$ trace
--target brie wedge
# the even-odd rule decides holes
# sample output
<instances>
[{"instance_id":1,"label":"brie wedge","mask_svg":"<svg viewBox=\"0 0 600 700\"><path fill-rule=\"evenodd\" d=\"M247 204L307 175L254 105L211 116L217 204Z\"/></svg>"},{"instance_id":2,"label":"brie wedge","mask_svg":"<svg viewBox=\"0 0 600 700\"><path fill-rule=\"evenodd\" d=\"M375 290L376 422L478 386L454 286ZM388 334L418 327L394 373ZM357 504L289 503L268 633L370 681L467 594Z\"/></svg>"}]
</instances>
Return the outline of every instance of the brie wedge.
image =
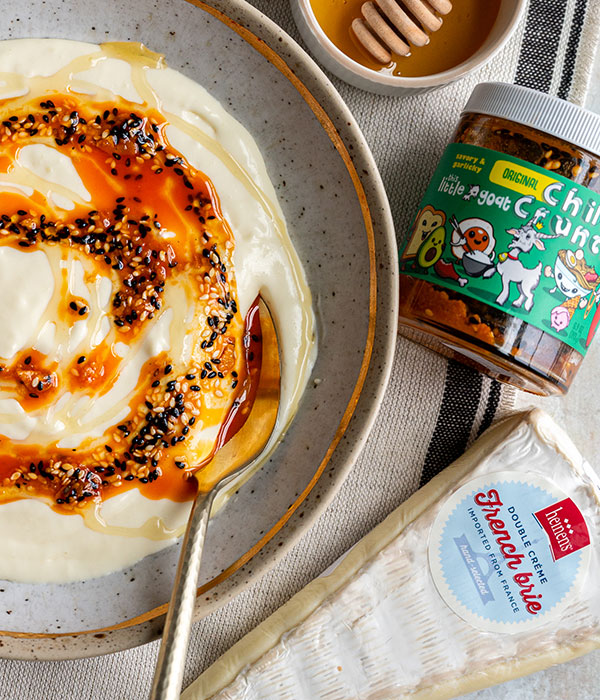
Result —
<instances>
[{"instance_id":1,"label":"brie wedge","mask_svg":"<svg viewBox=\"0 0 600 700\"><path fill-rule=\"evenodd\" d=\"M467 453L410 498L323 575L315 580L233 647L184 692L183 699L298 700L305 698L448 698L512 679L576 657L600 646L600 589L599 585L600 481L564 432L543 412L537 410L509 417L486 432Z\"/></svg>"}]
</instances>

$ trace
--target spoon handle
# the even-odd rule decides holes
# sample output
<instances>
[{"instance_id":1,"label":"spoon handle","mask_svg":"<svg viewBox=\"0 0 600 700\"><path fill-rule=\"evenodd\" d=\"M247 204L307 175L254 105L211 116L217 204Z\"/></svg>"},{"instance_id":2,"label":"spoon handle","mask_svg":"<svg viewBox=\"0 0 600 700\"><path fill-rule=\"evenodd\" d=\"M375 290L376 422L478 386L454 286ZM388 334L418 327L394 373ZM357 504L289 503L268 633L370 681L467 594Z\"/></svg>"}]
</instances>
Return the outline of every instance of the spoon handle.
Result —
<instances>
[{"instance_id":1,"label":"spoon handle","mask_svg":"<svg viewBox=\"0 0 600 700\"><path fill-rule=\"evenodd\" d=\"M199 493L194 502L182 546L172 595L169 605L151 693L150 700L177 700L180 696L187 649L197 591L197 583L206 531L212 504L216 490L214 489L207 493Z\"/></svg>"}]
</instances>

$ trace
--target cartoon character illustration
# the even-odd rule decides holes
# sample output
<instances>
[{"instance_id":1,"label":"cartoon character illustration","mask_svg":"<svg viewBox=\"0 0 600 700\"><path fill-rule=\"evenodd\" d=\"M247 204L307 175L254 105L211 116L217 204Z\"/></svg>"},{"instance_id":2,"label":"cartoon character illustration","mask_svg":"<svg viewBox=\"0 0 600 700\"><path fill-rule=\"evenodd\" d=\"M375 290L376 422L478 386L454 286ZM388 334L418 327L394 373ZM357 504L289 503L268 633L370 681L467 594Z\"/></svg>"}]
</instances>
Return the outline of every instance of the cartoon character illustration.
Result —
<instances>
[{"instance_id":1,"label":"cartoon character illustration","mask_svg":"<svg viewBox=\"0 0 600 700\"><path fill-rule=\"evenodd\" d=\"M440 260L445 246L446 232L443 226L440 226L433 231L429 235L423 242L417 253L417 262L419 266L426 269L435 265Z\"/></svg>"},{"instance_id":2,"label":"cartoon character illustration","mask_svg":"<svg viewBox=\"0 0 600 700\"><path fill-rule=\"evenodd\" d=\"M543 239L557 238L561 234L547 235L541 231L542 221L549 213L549 209L539 208L530 221L518 228L507 229L507 233L513 236L513 240L509 243L508 252L499 254L496 268L502 279L502 289L496 300L497 304L504 305L509 298L511 282L515 284L519 292L519 297L511 304L518 308L522 306L528 312L532 309L534 302L533 292L538 286L542 271L542 264L541 260L534 268L528 268L519 260L519 256L530 252L534 246L539 250L545 250Z\"/></svg>"},{"instance_id":3,"label":"cartoon character illustration","mask_svg":"<svg viewBox=\"0 0 600 700\"><path fill-rule=\"evenodd\" d=\"M414 222L407 245L401 255L401 261L410 260L415 258L422 244L429 235L445 223L446 217L445 212L436 210L430 205L426 205L417 215Z\"/></svg>"},{"instance_id":4,"label":"cartoon character illustration","mask_svg":"<svg viewBox=\"0 0 600 700\"><path fill-rule=\"evenodd\" d=\"M494 275L496 269L494 261L494 248L496 243L494 235L493 226L488 222L479 218L468 218L460 222L452 215L450 222L453 228L451 243L451 249L454 256L461 261L466 274L472 277L481 277L488 278Z\"/></svg>"},{"instance_id":5,"label":"cartoon character illustration","mask_svg":"<svg viewBox=\"0 0 600 700\"><path fill-rule=\"evenodd\" d=\"M557 256L554 267L547 266L544 271L545 276L554 278L555 286L549 293L554 294L560 291L567 299L551 311L551 325L555 330L560 331L568 327L577 308L586 308L586 317L597 299L596 291L600 282L600 277L593 267L588 265L582 250L559 250Z\"/></svg>"},{"instance_id":6,"label":"cartoon character illustration","mask_svg":"<svg viewBox=\"0 0 600 700\"><path fill-rule=\"evenodd\" d=\"M469 189L467 193L463 196L463 200L465 201L469 201L469 200L478 196L480 191L480 187L477 183L473 185L469 185Z\"/></svg>"},{"instance_id":7,"label":"cartoon character illustration","mask_svg":"<svg viewBox=\"0 0 600 700\"><path fill-rule=\"evenodd\" d=\"M595 270L587 264L583 250L559 250L553 270L549 265L545 269L545 276L554 277L555 287L549 292L553 294L559 290L568 299L579 298L581 309L587 304L585 299L598 285L599 277Z\"/></svg>"}]
</instances>

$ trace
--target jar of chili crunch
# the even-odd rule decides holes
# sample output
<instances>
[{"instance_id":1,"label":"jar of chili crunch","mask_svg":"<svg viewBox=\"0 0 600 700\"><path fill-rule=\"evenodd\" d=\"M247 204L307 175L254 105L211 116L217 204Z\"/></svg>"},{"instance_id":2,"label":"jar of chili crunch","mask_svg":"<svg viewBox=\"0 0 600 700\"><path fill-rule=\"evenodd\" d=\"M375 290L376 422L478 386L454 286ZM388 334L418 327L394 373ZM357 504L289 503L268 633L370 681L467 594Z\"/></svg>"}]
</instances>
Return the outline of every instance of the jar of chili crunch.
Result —
<instances>
[{"instance_id":1,"label":"jar of chili crunch","mask_svg":"<svg viewBox=\"0 0 600 700\"><path fill-rule=\"evenodd\" d=\"M584 357L600 320L600 155L600 116L557 98L524 87L500 83L483 83L476 87L463 112L452 143L447 147L404 242L400 246L400 326L404 334L442 353L472 365L492 377L540 395L566 393Z\"/></svg>"}]
</instances>

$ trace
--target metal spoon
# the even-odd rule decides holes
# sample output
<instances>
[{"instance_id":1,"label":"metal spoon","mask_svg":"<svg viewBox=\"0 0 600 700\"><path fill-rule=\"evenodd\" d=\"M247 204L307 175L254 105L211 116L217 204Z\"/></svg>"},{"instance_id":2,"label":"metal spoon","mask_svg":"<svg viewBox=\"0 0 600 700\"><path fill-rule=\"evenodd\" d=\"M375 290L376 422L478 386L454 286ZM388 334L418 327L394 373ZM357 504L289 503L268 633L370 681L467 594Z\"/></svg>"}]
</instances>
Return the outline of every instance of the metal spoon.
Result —
<instances>
[{"instance_id":1,"label":"metal spoon","mask_svg":"<svg viewBox=\"0 0 600 700\"><path fill-rule=\"evenodd\" d=\"M216 454L209 464L202 468L196 475L198 490L190 515L181 551L173 590L169 605L151 693L150 700L175 700L180 697L183 674L197 590L197 583L206 531L212 504L217 493L233 480L252 468L273 432L278 412L280 392L280 362L278 345L272 318L266 304L260 299L260 314L263 356L257 393L247 420L237 433Z\"/></svg>"}]
</instances>

